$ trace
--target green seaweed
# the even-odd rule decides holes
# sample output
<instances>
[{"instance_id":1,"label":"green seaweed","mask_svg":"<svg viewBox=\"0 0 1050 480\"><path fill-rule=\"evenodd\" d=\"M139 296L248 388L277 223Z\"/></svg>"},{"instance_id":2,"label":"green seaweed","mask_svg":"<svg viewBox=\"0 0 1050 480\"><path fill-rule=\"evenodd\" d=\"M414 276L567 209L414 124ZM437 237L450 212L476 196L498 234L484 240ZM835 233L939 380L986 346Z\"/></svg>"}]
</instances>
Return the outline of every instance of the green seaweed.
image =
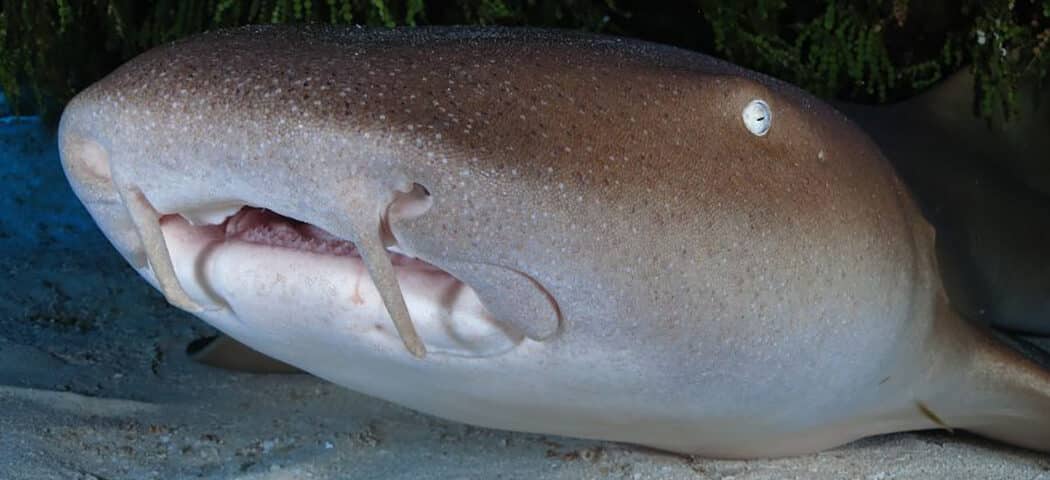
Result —
<instances>
[{"instance_id":1,"label":"green seaweed","mask_svg":"<svg viewBox=\"0 0 1050 480\"><path fill-rule=\"evenodd\" d=\"M200 31L255 23L297 23L364 24L387 27L433 23L485 24L544 24L578 28L592 22L597 10L603 16L608 0L597 7L589 2L545 0L459 0L440 4L426 0L0 0L0 87L16 111L38 111L61 106L77 92L123 62L151 47ZM437 22L428 22L428 15L437 18ZM29 92L32 102L23 98Z\"/></svg>"},{"instance_id":2,"label":"green seaweed","mask_svg":"<svg viewBox=\"0 0 1050 480\"><path fill-rule=\"evenodd\" d=\"M711 24L717 50L732 60L788 80L820 95L880 103L902 99L925 89L969 63L975 77L975 113L991 121L1007 120L1017 113L1017 90L1025 79L1035 79L1039 84L1046 81L1050 56L1047 45L1050 40L1050 0L1009 1L911 2L904 0L827 1L790 5L782 0L702 1L704 18Z\"/></svg>"},{"instance_id":3,"label":"green seaweed","mask_svg":"<svg viewBox=\"0 0 1050 480\"><path fill-rule=\"evenodd\" d=\"M908 0L825 0L802 2L779 0L696 0L671 4L638 0L0 0L0 87L17 111L44 111L57 109L77 92L123 62L149 48L199 31L255 23L320 23L386 26L438 24L531 25L580 29L630 35L715 53L739 64L777 76L823 96L874 103L897 101L920 92L968 63L975 77L974 113L994 121L1010 119L1018 110L1018 90L1025 81L1047 82L1050 69L1050 0L977 0L912 2Z\"/></svg>"}]
</instances>

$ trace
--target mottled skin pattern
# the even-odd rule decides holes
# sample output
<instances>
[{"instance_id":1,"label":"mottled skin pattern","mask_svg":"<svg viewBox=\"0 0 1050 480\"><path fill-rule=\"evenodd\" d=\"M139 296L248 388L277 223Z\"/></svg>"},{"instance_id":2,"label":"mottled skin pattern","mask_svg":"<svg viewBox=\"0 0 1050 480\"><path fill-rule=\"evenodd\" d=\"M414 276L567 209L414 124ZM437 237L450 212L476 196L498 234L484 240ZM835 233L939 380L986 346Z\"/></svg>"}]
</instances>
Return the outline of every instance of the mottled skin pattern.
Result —
<instances>
[{"instance_id":1,"label":"mottled skin pattern","mask_svg":"<svg viewBox=\"0 0 1050 480\"><path fill-rule=\"evenodd\" d=\"M156 284L117 188L133 185L159 213L189 212L218 205L255 205L313 224L349 240L367 242L388 227L401 250L449 271L475 289L491 313L529 337L504 355L480 358L433 355L415 359L400 345L336 335L334 326L287 318L239 318L221 306L200 315L258 350L338 383L440 416L492 427L626 441L684 452L733 457L789 455L827 448L867 435L948 424L1035 448L1050 449L1048 376L959 321L944 301L932 256L932 232L872 141L833 109L791 86L692 52L622 39L532 30L478 29L364 30L257 27L203 35L157 49L132 61L73 100L62 120L62 152L70 182L107 235L137 269ZM409 191L414 182L427 188L433 203L423 215L383 218L397 191ZM772 129L760 138L744 128L740 111L753 99L766 100L773 112Z\"/></svg>"}]
</instances>

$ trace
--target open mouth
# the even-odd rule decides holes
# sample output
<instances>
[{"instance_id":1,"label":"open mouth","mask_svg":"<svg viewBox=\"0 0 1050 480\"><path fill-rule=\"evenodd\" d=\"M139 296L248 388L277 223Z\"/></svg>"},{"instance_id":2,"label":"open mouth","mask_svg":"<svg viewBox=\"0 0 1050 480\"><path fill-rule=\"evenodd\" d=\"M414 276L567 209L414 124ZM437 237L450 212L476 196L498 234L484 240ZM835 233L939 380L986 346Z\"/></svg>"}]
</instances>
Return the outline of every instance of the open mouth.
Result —
<instances>
[{"instance_id":1,"label":"open mouth","mask_svg":"<svg viewBox=\"0 0 1050 480\"><path fill-rule=\"evenodd\" d=\"M355 244L335 236L316 226L280 215L267 209L251 207L243 207L220 224L224 241L238 241L323 255L340 256L360 258L360 252ZM394 246L388 246L387 251L392 264L396 267L401 267L436 274L450 275L442 270L424 261L404 254Z\"/></svg>"},{"instance_id":2,"label":"open mouth","mask_svg":"<svg viewBox=\"0 0 1050 480\"><path fill-rule=\"evenodd\" d=\"M326 331L350 324L361 334L361 326L373 325L371 338L382 343L392 337L402 349L421 359L429 351L467 356L489 356L508 351L526 338L543 341L558 333L561 323L559 308L551 295L536 281L522 272L495 264L454 260L445 266L467 280L399 250L385 219L415 219L433 206L430 191L416 182L396 192L382 219L347 214L338 236L310 223L283 216L270 209L231 201L203 202L193 210L159 211L136 183L115 181L106 150L96 141L70 132L68 125L61 138L63 165L72 185L101 226L139 272L157 288L171 304L217 325L233 318L240 324L252 323L252 332L279 331L289 334L288 325L304 325L294 320L310 313L318 321L317 338L323 337ZM488 310L479 298L487 298Z\"/></svg>"},{"instance_id":3,"label":"open mouth","mask_svg":"<svg viewBox=\"0 0 1050 480\"><path fill-rule=\"evenodd\" d=\"M327 327L334 336L343 325L349 333L403 351L402 340L367 269L357 245L314 225L281 215L268 209L244 206L225 218L220 215L203 222L198 219L193 223L181 214L162 215L159 222L179 282L193 300L200 304L220 305L242 322L274 326L307 321L319 326L313 334L324 335ZM492 356L507 352L523 340L523 334L492 317L470 287L438 267L400 251L391 244L386 251L415 330L429 353L474 357ZM200 312L201 317L209 320L209 312Z\"/></svg>"}]
</instances>

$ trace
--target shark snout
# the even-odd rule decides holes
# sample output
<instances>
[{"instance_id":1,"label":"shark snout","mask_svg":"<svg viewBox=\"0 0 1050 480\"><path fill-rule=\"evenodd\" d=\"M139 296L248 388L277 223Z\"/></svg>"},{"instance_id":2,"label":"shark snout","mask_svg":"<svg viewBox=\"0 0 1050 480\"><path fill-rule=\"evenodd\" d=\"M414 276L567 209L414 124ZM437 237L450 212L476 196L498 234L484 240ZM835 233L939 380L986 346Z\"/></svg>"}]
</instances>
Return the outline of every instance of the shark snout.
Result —
<instances>
[{"instance_id":1,"label":"shark snout","mask_svg":"<svg viewBox=\"0 0 1050 480\"><path fill-rule=\"evenodd\" d=\"M530 299L517 288L523 277L500 282L483 275L500 269L484 265L468 268L461 262L424 262L411 251L412 240L396 233L390 226L424 217L434 204L430 190L424 184L408 182L386 194L376 191L375 182L363 186L348 182L350 192L332 196L344 199L346 215L327 216L311 211L292 213L278 194L245 196L253 201L233 201L231 196L185 198L174 208L171 202L154 204L168 192L192 189L162 168L129 168L121 162L159 162L158 158L131 158L114 154L100 130L90 107L75 101L64 115L60 135L62 163L71 186L106 235L131 264L175 306L215 322L232 315L245 322L277 328L274 312L285 312L284 321L294 321L287 305L299 305L299 312L312 308L308 303L326 303L330 316L358 325L375 323L375 330L359 329L384 344L397 339L414 356L421 357L429 351L464 356L486 356L503 353L519 344L526 335L532 339L540 335L528 328L520 328L514 313L507 314L502 296L520 303ZM260 294L276 281L287 286L277 297ZM332 286L332 295L318 293L317 282ZM140 171L156 171L152 178L142 179ZM376 216L361 213L377 210ZM499 318L502 312L511 322Z\"/></svg>"},{"instance_id":2,"label":"shark snout","mask_svg":"<svg viewBox=\"0 0 1050 480\"><path fill-rule=\"evenodd\" d=\"M99 140L84 131L84 124L74 118L80 115L75 109L69 108L63 116L59 131L60 157L64 171L71 186L92 217L110 241L133 267L140 268L147 264L147 259L136 229L124 205L113 179L109 151Z\"/></svg>"}]
</instances>

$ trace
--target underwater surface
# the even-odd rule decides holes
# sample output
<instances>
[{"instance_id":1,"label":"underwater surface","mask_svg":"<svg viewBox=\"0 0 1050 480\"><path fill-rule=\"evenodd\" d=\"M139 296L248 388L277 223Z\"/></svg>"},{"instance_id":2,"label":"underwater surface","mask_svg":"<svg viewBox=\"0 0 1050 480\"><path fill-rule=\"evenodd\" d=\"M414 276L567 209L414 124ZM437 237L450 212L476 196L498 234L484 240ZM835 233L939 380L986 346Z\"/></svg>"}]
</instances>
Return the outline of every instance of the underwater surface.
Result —
<instances>
[{"instance_id":1,"label":"underwater surface","mask_svg":"<svg viewBox=\"0 0 1050 480\"><path fill-rule=\"evenodd\" d=\"M0 340L0 477L16 479L230 478L245 479L323 478L682 479L812 479L857 478L871 480L953 478L1050 480L1050 457L990 442L963 433L931 432L898 434L863 440L839 449L801 457L762 461L726 461L697 459L616 444L488 430L440 420L344 389L307 375L258 375L228 372L193 363L184 352L191 341L215 333L208 325L171 307L125 263L98 230L67 185L59 163L55 135L34 117L3 117L0 126Z\"/></svg>"}]
</instances>

